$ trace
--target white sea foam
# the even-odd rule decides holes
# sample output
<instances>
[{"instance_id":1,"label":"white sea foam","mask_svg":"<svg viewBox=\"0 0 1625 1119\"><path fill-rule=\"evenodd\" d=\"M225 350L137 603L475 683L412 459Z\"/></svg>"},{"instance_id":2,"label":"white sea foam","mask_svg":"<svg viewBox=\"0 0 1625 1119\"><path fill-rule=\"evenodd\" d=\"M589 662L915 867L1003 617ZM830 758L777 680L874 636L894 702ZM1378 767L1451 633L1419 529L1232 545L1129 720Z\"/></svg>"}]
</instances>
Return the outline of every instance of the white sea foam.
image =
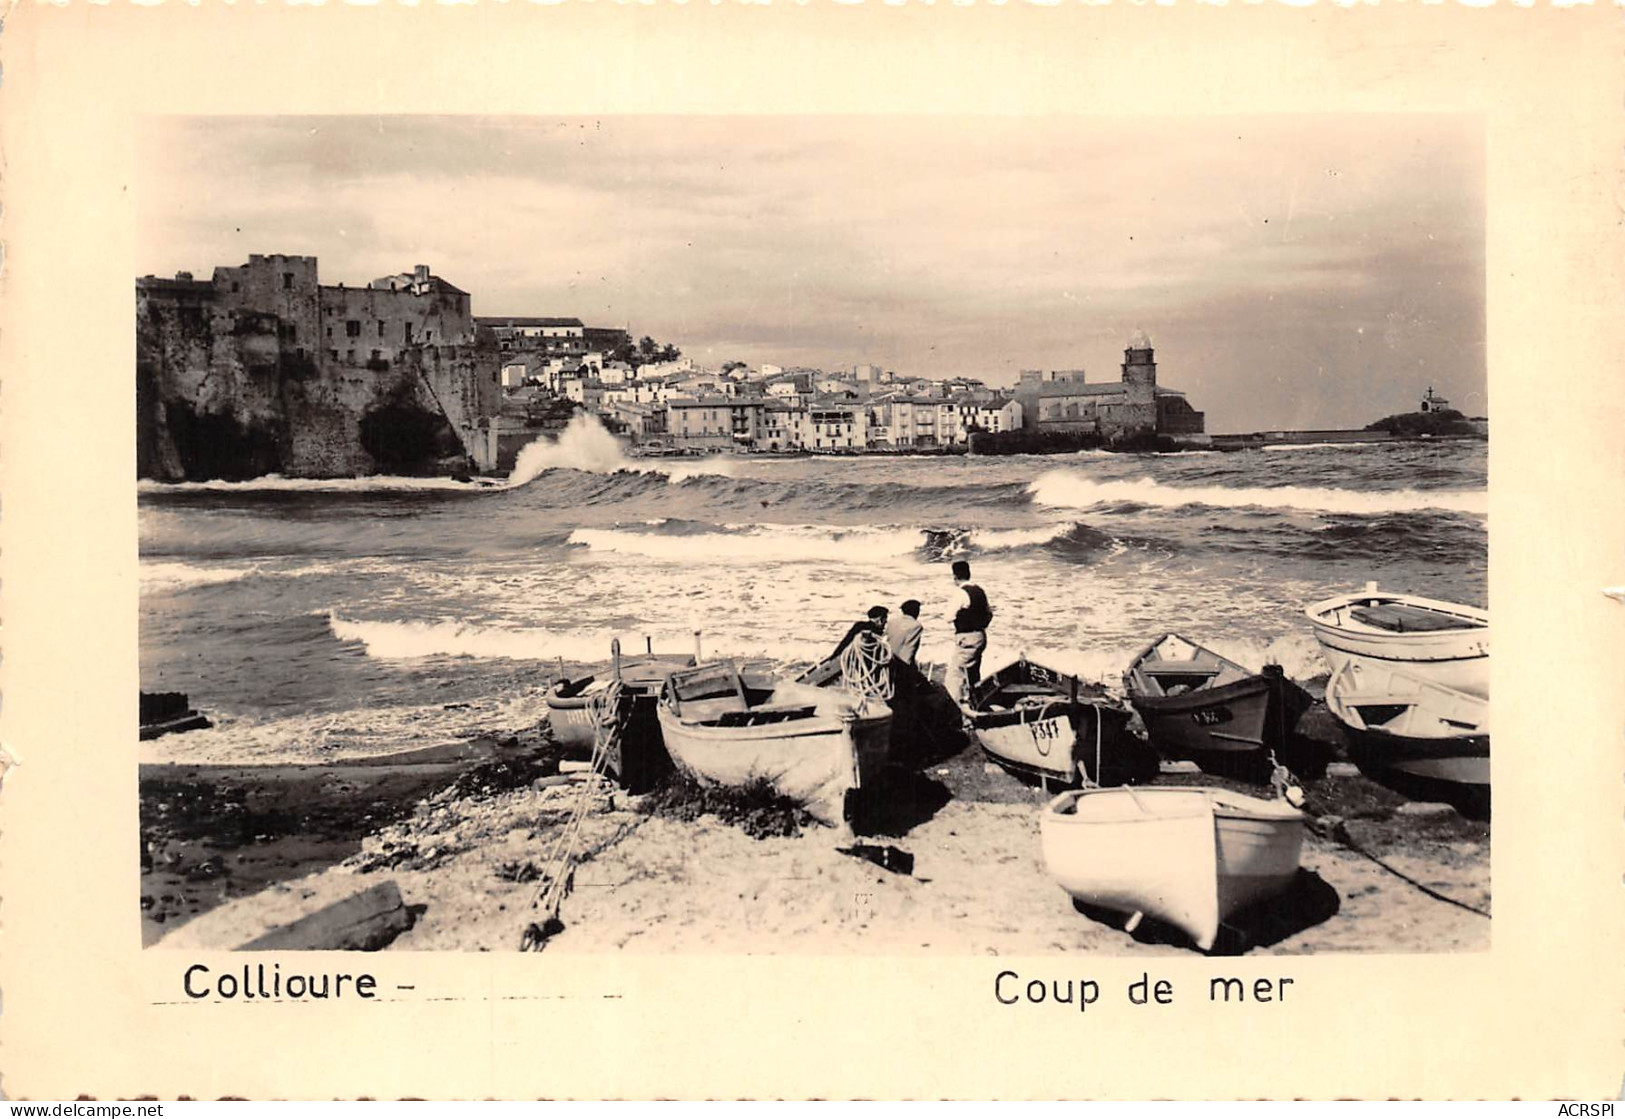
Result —
<instances>
[{"instance_id":1,"label":"white sea foam","mask_svg":"<svg viewBox=\"0 0 1625 1119\"><path fill-rule=\"evenodd\" d=\"M1283 487L1168 486L1148 477L1119 480L1095 480L1071 471L1052 470L1036 478L1028 489L1037 504L1054 507L1086 509L1107 503L1126 502L1170 508L1196 504L1225 508L1266 507L1364 515L1437 509L1476 515L1487 515L1487 493L1480 491L1434 491L1422 490L1358 491L1333 488L1287 486Z\"/></svg>"},{"instance_id":2,"label":"white sea foam","mask_svg":"<svg viewBox=\"0 0 1625 1119\"><path fill-rule=\"evenodd\" d=\"M1260 448L1266 452L1272 452L1325 449L1351 450L1358 450L1376 445L1375 443L1361 442L1313 442L1309 443L1293 443L1265 444Z\"/></svg>"},{"instance_id":3,"label":"white sea foam","mask_svg":"<svg viewBox=\"0 0 1625 1119\"><path fill-rule=\"evenodd\" d=\"M567 542L601 552L686 563L703 562L795 562L810 560L867 563L889 562L910 556L925 543L922 530L887 526L839 527L808 525L773 525L729 524L723 531L669 535L613 529L576 529Z\"/></svg>"},{"instance_id":4,"label":"white sea foam","mask_svg":"<svg viewBox=\"0 0 1625 1119\"><path fill-rule=\"evenodd\" d=\"M256 574L258 569L254 567L204 566L180 562L160 561L142 561L139 571L142 592L176 591L193 587L232 582Z\"/></svg>"},{"instance_id":5,"label":"white sea foam","mask_svg":"<svg viewBox=\"0 0 1625 1119\"><path fill-rule=\"evenodd\" d=\"M462 656L480 659L530 660L548 662L562 660L571 665L602 664L609 660L612 642L618 638L626 655L641 653L649 644L658 653L691 653L696 646L694 629L652 628L634 633L618 633L606 628L555 629L448 622L347 620L335 611L328 614L329 625L337 640L362 642L369 657L382 660L409 660L435 656ZM704 656L753 658L770 654L767 643L721 629L703 631L699 639ZM773 640L771 655L779 659L812 659L826 648L821 641L786 642Z\"/></svg>"},{"instance_id":6,"label":"white sea foam","mask_svg":"<svg viewBox=\"0 0 1625 1119\"><path fill-rule=\"evenodd\" d=\"M1055 540L1072 531L1075 523L1069 520L1031 528L1011 529L972 529L963 537L966 547L985 552L1008 550L1041 545Z\"/></svg>"},{"instance_id":7,"label":"white sea foam","mask_svg":"<svg viewBox=\"0 0 1625 1119\"><path fill-rule=\"evenodd\" d=\"M244 481L227 481L215 480L196 482L164 483L148 480L138 481L138 493L283 491L290 492L352 492L357 493L442 490L465 491L494 488L499 484L488 481L461 482L450 478L421 478L380 475L356 478L317 479L284 477L277 474L269 474Z\"/></svg>"},{"instance_id":8,"label":"white sea foam","mask_svg":"<svg viewBox=\"0 0 1625 1119\"><path fill-rule=\"evenodd\" d=\"M550 469L565 469L604 474L626 471L664 475L674 484L702 475L732 475L732 464L722 459L704 459L678 464L654 464L647 460L633 460L627 456L622 443L594 416L582 413L575 416L555 440L543 435L522 449L506 483L508 487L524 485Z\"/></svg>"},{"instance_id":9,"label":"white sea foam","mask_svg":"<svg viewBox=\"0 0 1625 1119\"><path fill-rule=\"evenodd\" d=\"M181 735L168 735L141 745L141 760L145 763L206 764L247 764L328 763L369 758L491 734L524 730L538 725L546 714L545 689L539 687L514 694L481 697L451 705L438 704L398 707L368 706L347 711L245 716L209 712L215 726Z\"/></svg>"}]
</instances>

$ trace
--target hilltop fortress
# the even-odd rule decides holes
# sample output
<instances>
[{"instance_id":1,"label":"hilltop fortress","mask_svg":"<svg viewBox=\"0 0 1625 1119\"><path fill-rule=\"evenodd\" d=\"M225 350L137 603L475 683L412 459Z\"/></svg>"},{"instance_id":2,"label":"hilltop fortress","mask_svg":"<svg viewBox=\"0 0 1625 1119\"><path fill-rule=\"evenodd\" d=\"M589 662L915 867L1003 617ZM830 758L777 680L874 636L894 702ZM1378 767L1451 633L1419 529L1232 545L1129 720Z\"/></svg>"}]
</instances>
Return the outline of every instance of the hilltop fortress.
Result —
<instances>
[{"instance_id":1,"label":"hilltop fortress","mask_svg":"<svg viewBox=\"0 0 1625 1119\"><path fill-rule=\"evenodd\" d=\"M239 267L217 267L208 281L181 272L173 279L137 279L137 475L167 481L216 478L239 479L274 473L295 477L448 473L496 468L496 442L492 422L501 407L500 354L491 332L476 329L468 294L419 266L409 273L384 277L358 288L319 284L315 256L255 255Z\"/></svg>"}]
</instances>

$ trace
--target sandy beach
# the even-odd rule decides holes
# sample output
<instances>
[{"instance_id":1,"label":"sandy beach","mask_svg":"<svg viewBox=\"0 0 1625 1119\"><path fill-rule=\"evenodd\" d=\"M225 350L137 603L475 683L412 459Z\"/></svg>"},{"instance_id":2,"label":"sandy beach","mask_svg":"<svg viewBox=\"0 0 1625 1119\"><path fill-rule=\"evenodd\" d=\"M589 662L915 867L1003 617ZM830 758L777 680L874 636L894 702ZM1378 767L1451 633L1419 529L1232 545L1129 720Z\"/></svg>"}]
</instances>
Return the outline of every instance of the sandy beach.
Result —
<instances>
[{"instance_id":1,"label":"sandy beach","mask_svg":"<svg viewBox=\"0 0 1625 1119\"><path fill-rule=\"evenodd\" d=\"M545 726L523 734L479 740L352 765L142 767L144 940L165 948L230 948L387 880L396 884L413 920L392 950L514 951L541 912L534 908L552 843L581 796L589 798L573 880L546 952L905 954L1181 953L1193 951L1177 934L1146 921L1130 936L1118 915L1078 911L1042 867L1037 810L1045 795L986 763L977 745L917 770L897 770L880 796L885 808L845 850L830 829L768 815L768 829L797 832L753 837L764 819L727 821L659 791L640 797L564 774ZM1490 939L1489 827L1443 806L1412 803L1334 761L1326 775L1305 784L1310 822L1298 879L1289 893L1238 918L1215 949L1223 953L1449 952L1487 949ZM1329 734L1328 717L1318 703L1299 727L1307 737ZM1225 783L1188 770L1163 774L1158 783Z\"/></svg>"}]
</instances>

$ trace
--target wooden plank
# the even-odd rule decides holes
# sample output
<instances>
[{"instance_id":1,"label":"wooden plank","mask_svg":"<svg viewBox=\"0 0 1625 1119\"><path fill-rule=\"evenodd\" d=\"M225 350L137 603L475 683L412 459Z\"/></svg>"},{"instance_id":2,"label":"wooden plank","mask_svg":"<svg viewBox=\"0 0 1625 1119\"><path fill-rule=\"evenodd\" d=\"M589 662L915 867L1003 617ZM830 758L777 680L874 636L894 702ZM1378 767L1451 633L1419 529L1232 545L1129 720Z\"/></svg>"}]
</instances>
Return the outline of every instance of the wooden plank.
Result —
<instances>
[{"instance_id":1,"label":"wooden plank","mask_svg":"<svg viewBox=\"0 0 1625 1119\"><path fill-rule=\"evenodd\" d=\"M1434 632L1481 628L1481 624L1468 618L1395 603L1387 603L1350 609L1351 616L1361 622L1391 632Z\"/></svg>"},{"instance_id":2,"label":"wooden plank","mask_svg":"<svg viewBox=\"0 0 1625 1119\"><path fill-rule=\"evenodd\" d=\"M413 924L413 916L407 908L392 879L266 933L240 946L240 950L376 950L386 946Z\"/></svg>"}]
</instances>

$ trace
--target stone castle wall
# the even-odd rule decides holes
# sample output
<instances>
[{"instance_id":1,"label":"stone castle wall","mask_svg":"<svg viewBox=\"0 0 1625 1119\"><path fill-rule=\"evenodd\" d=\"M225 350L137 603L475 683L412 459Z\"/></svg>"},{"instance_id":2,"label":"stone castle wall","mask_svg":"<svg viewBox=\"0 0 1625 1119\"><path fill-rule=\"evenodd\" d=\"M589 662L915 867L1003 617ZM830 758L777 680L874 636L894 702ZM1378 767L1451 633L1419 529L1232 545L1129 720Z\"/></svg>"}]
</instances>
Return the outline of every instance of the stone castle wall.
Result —
<instances>
[{"instance_id":1,"label":"stone castle wall","mask_svg":"<svg viewBox=\"0 0 1625 1119\"><path fill-rule=\"evenodd\" d=\"M241 268L218 268L210 281L144 279L137 283L137 338L138 474L160 480L244 479L274 472L292 477L329 477L389 473L423 474L495 468L487 429L500 404L499 357L492 339L475 336L465 295L319 288L314 257L255 256ZM364 309L374 336L351 361L345 347L328 345L328 330L338 333ZM415 337L434 337L439 344L406 344L405 322L413 322ZM390 345L376 345L377 322L385 322Z\"/></svg>"}]
</instances>

